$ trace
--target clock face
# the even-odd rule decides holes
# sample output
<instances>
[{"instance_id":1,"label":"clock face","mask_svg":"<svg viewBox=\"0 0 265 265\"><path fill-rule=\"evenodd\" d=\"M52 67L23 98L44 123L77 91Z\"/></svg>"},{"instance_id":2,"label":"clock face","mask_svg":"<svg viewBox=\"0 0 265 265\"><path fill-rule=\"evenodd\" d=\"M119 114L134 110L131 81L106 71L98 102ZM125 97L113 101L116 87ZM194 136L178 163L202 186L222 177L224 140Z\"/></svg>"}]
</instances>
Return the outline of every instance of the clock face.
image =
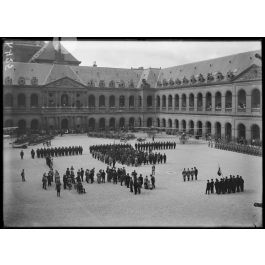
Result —
<instances>
[{"instance_id":1,"label":"clock face","mask_svg":"<svg viewBox=\"0 0 265 265\"><path fill-rule=\"evenodd\" d=\"M58 51L60 48L60 43L62 44L61 49L61 53L64 54L72 53L76 48L77 46L77 39L74 37L68 37L70 38L65 37L61 38L55 37L52 42L55 49L56 50Z\"/></svg>"}]
</instances>

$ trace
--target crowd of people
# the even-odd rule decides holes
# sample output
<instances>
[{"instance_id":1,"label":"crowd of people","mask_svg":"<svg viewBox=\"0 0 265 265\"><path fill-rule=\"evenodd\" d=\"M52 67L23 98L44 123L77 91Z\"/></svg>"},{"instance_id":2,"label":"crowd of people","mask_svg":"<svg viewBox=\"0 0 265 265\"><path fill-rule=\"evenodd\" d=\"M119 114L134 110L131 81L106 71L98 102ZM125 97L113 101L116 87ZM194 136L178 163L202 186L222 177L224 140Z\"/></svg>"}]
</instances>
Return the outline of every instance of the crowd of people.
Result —
<instances>
[{"instance_id":1,"label":"crowd of people","mask_svg":"<svg viewBox=\"0 0 265 265\"><path fill-rule=\"evenodd\" d=\"M61 156L81 155L82 155L83 151L83 147L81 146L70 146L68 147L61 147L43 148L39 148L35 151L33 148L31 151L31 156L33 160L35 157L36 154L37 156L37 158L44 158L48 156L54 157Z\"/></svg>"},{"instance_id":2,"label":"crowd of people","mask_svg":"<svg viewBox=\"0 0 265 265\"><path fill-rule=\"evenodd\" d=\"M226 177L219 180L216 177L215 183L213 179L210 180L212 181L207 180L206 189L205 195L206 194L213 194L215 189L215 193L218 194L228 194L238 192L243 192L244 190L244 181L242 177L242 176L237 175L237 177L230 175L230 178Z\"/></svg>"},{"instance_id":3,"label":"crowd of people","mask_svg":"<svg viewBox=\"0 0 265 265\"><path fill-rule=\"evenodd\" d=\"M145 151L168 149L174 149L176 148L176 144L175 142L171 142L167 141L168 142L151 142L139 143L135 143L135 148L136 150Z\"/></svg>"},{"instance_id":4,"label":"crowd of people","mask_svg":"<svg viewBox=\"0 0 265 265\"><path fill-rule=\"evenodd\" d=\"M260 156L262 156L262 147L248 145L235 143L233 142L225 143L227 142L216 141L214 144L209 142L208 145L210 147L214 147L217 149L231 151L236 152L253 155Z\"/></svg>"},{"instance_id":5,"label":"crowd of people","mask_svg":"<svg viewBox=\"0 0 265 265\"><path fill-rule=\"evenodd\" d=\"M155 152L145 152L134 149L130 144L106 144L102 145L96 145L90 146L90 152L93 158L97 159L109 165L115 167L116 161L123 165L132 166L137 166L152 164L166 163L167 158L165 153L163 154Z\"/></svg>"},{"instance_id":6,"label":"crowd of people","mask_svg":"<svg viewBox=\"0 0 265 265\"><path fill-rule=\"evenodd\" d=\"M198 174L198 170L195 166L193 169L192 167L190 171L188 167L186 171L185 167L183 171L182 170L183 181L185 182L186 180L189 181L197 180Z\"/></svg>"}]
</instances>

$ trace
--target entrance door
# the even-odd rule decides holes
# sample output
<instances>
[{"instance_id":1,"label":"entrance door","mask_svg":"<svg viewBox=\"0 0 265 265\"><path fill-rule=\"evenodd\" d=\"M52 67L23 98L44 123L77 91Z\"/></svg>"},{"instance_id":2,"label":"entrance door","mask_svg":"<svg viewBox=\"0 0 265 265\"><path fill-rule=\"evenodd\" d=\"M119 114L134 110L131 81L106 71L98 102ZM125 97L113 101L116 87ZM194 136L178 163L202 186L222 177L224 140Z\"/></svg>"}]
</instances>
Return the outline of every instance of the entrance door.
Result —
<instances>
[{"instance_id":1,"label":"entrance door","mask_svg":"<svg viewBox=\"0 0 265 265\"><path fill-rule=\"evenodd\" d=\"M64 130L68 130L68 120L67 119L63 119L61 122L61 129Z\"/></svg>"}]
</instances>

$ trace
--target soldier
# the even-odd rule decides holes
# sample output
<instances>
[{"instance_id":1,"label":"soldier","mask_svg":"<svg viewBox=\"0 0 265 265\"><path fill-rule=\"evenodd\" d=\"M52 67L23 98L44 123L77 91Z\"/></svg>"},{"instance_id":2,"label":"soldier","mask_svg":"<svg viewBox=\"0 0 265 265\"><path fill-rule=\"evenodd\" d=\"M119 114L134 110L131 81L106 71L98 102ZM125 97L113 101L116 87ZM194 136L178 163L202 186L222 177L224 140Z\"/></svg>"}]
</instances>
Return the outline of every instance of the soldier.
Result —
<instances>
[{"instance_id":1,"label":"soldier","mask_svg":"<svg viewBox=\"0 0 265 265\"><path fill-rule=\"evenodd\" d=\"M43 183L43 189L45 189L46 191L47 187L46 184L47 186L47 177L45 172L43 175L42 181Z\"/></svg>"},{"instance_id":2,"label":"soldier","mask_svg":"<svg viewBox=\"0 0 265 265\"><path fill-rule=\"evenodd\" d=\"M198 172L197 168L195 166L194 169L195 180L197 180Z\"/></svg>"},{"instance_id":3,"label":"soldier","mask_svg":"<svg viewBox=\"0 0 265 265\"><path fill-rule=\"evenodd\" d=\"M138 179L138 183L139 181L140 188L142 188L143 182L143 178L141 173Z\"/></svg>"},{"instance_id":4,"label":"soldier","mask_svg":"<svg viewBox=\"0 0 265 265\"><path fill-rule=\"evenodd\" d=\"M65 173L63 176L63 183L64 189L66 189L67 183L67 176Z\"/></svg>"},{"instance_id":5,"label":"soldier","mask_svg":"<svg viewBox=\"0 0 265 265\"><path fill-rule=\"evenodd\" d=\"M104 170L101 172L101 177L102 183L105 183L105 176L106 174ZM82 181L83 181L83 180L82 179Z\"/></svg>"},{"instance_id":6,"label":"soldier","mask_svg":"<svg viewBox=\"0 0 265 265\"><path fill-rule=\"evenodd\" d=\"M192 167L190 171L191 180L193 181L194 169Z\"/></svg>"},{"instance_id":7,"label":"soldier","mask_svg":"<svg viewBox=\"0 0 265 265\"><path fill-rule=\"evenodd\" d=\"M154 175L151 175L151 180L152 188L155 189L155 179Z\"/></svg>"},{"instance_id":8,"label":"soldier","mask_svg":"<svg viewBox=\"0 0 265 265\"><path fill-rule=\"evenodd\" d=\"M211 193L214 193L214 182L212 178L211 180L210 187Z\"/></svg>"},{"instance_id":9,"label":"soldier","mask_svg":"<svg viewBox=\"0 0 265 265\"><path fill-rule=\"evenodd\" d=\"M220 194L220 190L219 181L216 177L215 185L214 183L215 186L216 194Z\"/></svg>"},{"instance_id":10,"label":"soldier","mask_svg":"<svg viewBox=\"0 0 265 265\"><path fill-rule=\"evenodd\" d=\"M155 165L152 166L152 171L151 175L155 175Z\"/></svg>"},{"instance_id":11,"label":"soldier","mask_svg":"<svg viewBox=\"0 0 265 265\"><path fill-rule=\"evenodd\" d=\"M163 159L165 164L166 162L167 157L166 156L164 152Z\"/></svg>"},{"instance_id":12,"label":"soldier","mask_svg":"<svg viewBox=\"0 0 265 265\"><path fill-rule=\"evenodd\" d=\"M137 178L135 175L133 182L134 190L135 196L137 194L138 190L139 182L138 184Z\"/></svg>"},{"instance_id":13,"label":"soldier","mask_svg":"<svg viewBox=\"0 0 265 265\"><path fill-rule=\"evenodd\" d=\"M24 154L23 149L22 151L21 149L20 156L22 160L24 156Z\"/></svg>"},{"instance_id":14,"label":"soldier","mask_svg":"<svg viewBox=\"0 0 265 265\"><path fill-rule=\"evenodd\" d=\"M239 176L238 174L235 181L236 187L236 191L239 192L240 192L240 181Z\"/></svg>"},{"instance_id":15,"label":"soldier","mask_svg":"<svg viewBox=\"0 0 265 265\"><path fill-rule=\"evenodd\" d=\"M186 172L187 180L190 181L190 174L189 167Z\"/></svg>"},{"instance_id":16,"label":"soldier","mask_svg":"<svg viewBox=\"0 0 265 265\"><path fill-rule=\"evenodd\" d=\"M130 188L130 192L133 192L133 188L134 182L133 184L133 179L134 178L130 177L130 183L129 181Z\"/></svg>"},{"instance_id":17,"label":"soldier","mask_svg":"<svg viewBox=\"0 0 265 265\"><path fill-rule=\"evenodd\" d=\"M33 160L35 156L35 152L32 148L31 153L32 158Z\"/></svg>"},{"instance_id":18,"label":"soldier","mask_svg":"<svg viewBox=\"0 0 265 265\"><path fill-rule=\"evenodd\" d=\"M185 167L182 173L184 182L186 181L186 174Z\"/></svg>"},{"instance_id":19,"label":"soldier","mask_svg":"<svg viewBox=\"0 0 265 265\"><path fill-rule=\"evenodd\" d=\"M61 184L60 180L56 182L56 185L57 197L60 197Z\"/></svg>"},{"instance_id":20,"label":"soldier","mask_svg":"<svg viewBox=\"0 0 265 265\"><path fill-rule=\"evenodd\" d=\"M25 182L25 173L23 168L21 173L22 181L23 182Z\"/></svg>"},{"instance_id":21,"label":"soldier","mask_svg":"<svg viewBox=\"0 0 265 265\"><path fill-rule=\"evenodd\" d=\"M207 182L206 190L205 194L209 194L210 193L211 185L208 179Z\"/></svg>"},{"instance_id":22,"label":"soldier","mask_svg":"<svg viewBox=\"0 0 265 265\"><path fill-rule=\"evenodd\" d=\"M244 190L244 181L241 175L239 178L240 184L240 189L242 193Z\"/></svg>"},{"instance_id":23,"label":"soldier","mask_svg":"<svg viewBox=\"0 0 265 265\"><path fill-rule=\"evenodd\" d=\"M83 182L84 172L83 168L81 168L80 175L82 183ZM104 182L105 182L105 181L104 180Z\"/></svg>"}]
</instances>

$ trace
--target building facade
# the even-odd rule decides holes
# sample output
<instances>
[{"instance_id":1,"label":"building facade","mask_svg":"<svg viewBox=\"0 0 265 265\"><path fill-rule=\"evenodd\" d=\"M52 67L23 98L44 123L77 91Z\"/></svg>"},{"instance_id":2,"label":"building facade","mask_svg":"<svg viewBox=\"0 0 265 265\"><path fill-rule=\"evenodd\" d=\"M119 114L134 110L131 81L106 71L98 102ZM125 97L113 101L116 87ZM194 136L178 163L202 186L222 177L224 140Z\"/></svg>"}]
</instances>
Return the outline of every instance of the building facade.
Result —
<instances>
[{"instance_id":1,"label":"building facade","mask_svg":"<svg viewBox=\"0 0 265 265\"><path fill-rule=\"evenodd\" d=\"M31 43L34 48L38 47L38 51L29 59L23 61L13 62L13 67L4 70L3 76L4 86L3 95L4 120L4 127L10 127L17 126L21 132L29 130L63 130L67 129L79 131L114 130L122 128L145 127L158 127L167 130L185 131L195 135L203 136L207 134L212 136L229 140L245 139L249 142L253 139L262 141L262 74L261 61L256 55L260 55L260 51L248 52L200 62L161 69L145 69L141 68L133 69L108 68L93 66L79 66L80 62L65 50L62 46L58 49L51 43L38 43L39 47ZM18 48L16 46L16 57L21 59ZM19 43L20 48L23 44Z\"/></svg>"}]
</instances>

